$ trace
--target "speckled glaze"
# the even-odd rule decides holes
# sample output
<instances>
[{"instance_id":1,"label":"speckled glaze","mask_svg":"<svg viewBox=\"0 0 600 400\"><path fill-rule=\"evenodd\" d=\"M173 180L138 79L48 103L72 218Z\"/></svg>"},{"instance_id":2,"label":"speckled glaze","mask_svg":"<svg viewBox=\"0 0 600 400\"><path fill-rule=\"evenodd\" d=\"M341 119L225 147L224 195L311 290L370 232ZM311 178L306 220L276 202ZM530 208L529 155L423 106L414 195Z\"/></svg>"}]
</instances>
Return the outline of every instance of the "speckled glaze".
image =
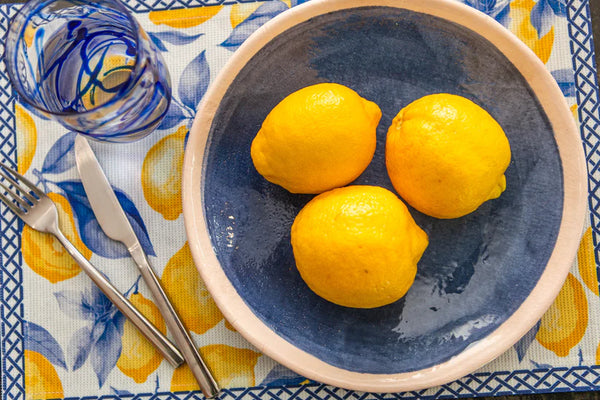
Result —
<instances>
[{"instance_id":1,"label":"speckled glaze","mask_svg":"<svg viewBox=\"0 0 600 400\"><path fill-rule=\"evenodd\" d=\"M557 86L536 57L491 19L455 3L432 1L423 3L372 1L315 1L285 13L256 33L231 60L206 96L190 135L184 167L184 214L193 255L211 293L231 323L256 346L280 362L310 378L353 389L375 391L408 390L445 382L468 373L503 352L531 327L555 297L572 261L583 222L585 185L583 157L573 120ZM377 151L368 169L353 183L383 186L393 191L385 166L385 135L393 118L403 106L426 94L446 92L465 96L485 108L501 124L509 139L513 155L507 174L507 189L499 199L487 202L474 213L455 220L437 220L411 209L412 216L430 237L430 244L419 264L416 282L404 298L388 306L367 310L340 307L317 297L304 283L296 270L290 243L290 227L298 211L313 196L295 195L266 181L255 171L250 156L250 143L271 108L293 91L318 82L342 83L380 106L383 114L378 130Z\"/></svg>"}]
</instances>

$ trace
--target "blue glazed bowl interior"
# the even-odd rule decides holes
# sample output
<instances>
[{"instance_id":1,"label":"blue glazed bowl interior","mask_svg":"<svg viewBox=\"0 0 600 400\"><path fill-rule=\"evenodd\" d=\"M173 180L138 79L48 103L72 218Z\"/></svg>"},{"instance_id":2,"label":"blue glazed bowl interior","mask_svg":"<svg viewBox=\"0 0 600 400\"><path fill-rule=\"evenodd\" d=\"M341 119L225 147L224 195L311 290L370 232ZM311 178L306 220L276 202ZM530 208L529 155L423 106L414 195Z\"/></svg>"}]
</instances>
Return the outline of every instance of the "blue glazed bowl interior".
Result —
<instances>
[{"instance_id":1,"label":"blue glazed bowl interior","mask_svg":"<svg viewBox=\"0 0 600 400\"><path fill-rule=\"evenodd\" d=\"M231 283L257 317L279 335L297 347L330 364L351 371L380 374L414 371L442 363L493 331L515 311L532 290L544 270L557 237L563 201L563 183L561 162L549 121L529 85L509 60L486 39L463 27L443 19L406 10L383 7L366 7L329 13L308 20L276 36L243 67L228 90L213 120L205 155L202 191L207 224L216 256ZM409 209L417 222L428 234L431 242L418 266L416 282L405 297L393 304L375 309L343 308L321 299L304 284L295 266L290 241L290 227L297 213L313 196L292 194L259 176L250 158L250 144L270 110L287 95L303 87L320 82L334 82L346 85L381 107L383 115L377 130L377 149L370 166L353 184L379 185L394 190L387 175L384 156L386 131L396 113L412 101L430 93L447 92L467 97L486 109L503 126L512 147L512 161L507 171L507 188L500 198L486 203L469 216L451 220L439 220Z\"/></svg>"}]
</instances>

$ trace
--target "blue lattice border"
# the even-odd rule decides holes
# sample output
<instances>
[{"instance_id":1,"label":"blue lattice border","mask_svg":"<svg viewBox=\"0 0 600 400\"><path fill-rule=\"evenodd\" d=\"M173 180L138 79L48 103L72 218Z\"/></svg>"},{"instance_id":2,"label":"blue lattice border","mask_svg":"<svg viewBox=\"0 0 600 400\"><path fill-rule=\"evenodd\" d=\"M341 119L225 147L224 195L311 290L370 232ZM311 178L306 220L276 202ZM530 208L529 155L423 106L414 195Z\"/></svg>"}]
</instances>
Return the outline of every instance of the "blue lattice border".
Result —
<instances>
[{"instance_id":1,"label":"blue lattice border","mask_svg":"<svg viewBox=\"0 0 600 400\"><path fill-rule=\"evenodd\" d=\"M224 390L220 397L224 400L245 398L264 399L324 399L339 400L343 399L364 400L421 400L557 392L600 390L600 366L578 366L569 368L561 368L474 373L454 382L434 388L404 393L374 394L349 391L325 385L313 384L285 387L261 387ZM590 13L588 0L569 0L567 5L568 30L574 71L581 134L589 170L589 201L596 259L600 259L600 248L596 239L600 234L600 143L597 131L600 126L599 94L593 45ZM22 320L24 312L22 302L23 298L19 227L18 220L4 208L0 207L0 335L1 400L20 400L25 398L24 385ZM16 142L14 112L14 99L3 64L0 59L0 158L14 163L16 159ZM257 1L229 0L123 0L133 12L140 13L156 10L190 7L222 5ZM200 398L197 393L147 393L131 396L105 396L101 398L185 400ZM0 6L0 36L5 37L8 19L17 11L17 6ZM0 54L4 53L4 41L0 41ZM90 396L85 399L94 399L98 397Z\"/></svg>"},{"instance_id":2,"label":"blue lattice border","mask_svg":"<svg viewBox=\"0 0 600 400\"><path fill-rule=\"evenodd\" d=\"M0 208L0 333L1 389L2 399L12 399L17 400L24 399L23 334L22 330L23 306L22 267L20 237L20 225L15 215L2 204ZM15 166L17 157L14 110L15 101L6 72L4 61L0 59L0 159ZM5 38L9 20L16 12L17 8L13 6L0 7L0 37ZM0 54L4 54L4 39L0 43Z\"/></svg>"},{"instance_id":3,"label":"blue lattice border","mask_svg":"<svg viewBox=\"0 0 600 400\"><path fill-rule=\"evenodd\" d=\"M600 233L600 179L599 175L600 169L600 142L594 143L591 139L598 137L598 128L600 127L599 108L598 82L591 28L589 7L578 7L569 3L569 27L570 47L576 83L576 94L578 106L578 116L581 123L580 129L588 166L589 184L589 207L591 214L591 223L594 234L594 243L596 260L600 260L600 249L596 239Z\"/></svg>"},{"instance_id":4,"label":"blue lattice border","mask_svg":"<svg viewBox=\"0 0 600 400\"><path fill-rule=\"evenodd\" d=\"M260 1L266 1L264 0L123 0L124 4L134 12L136 13L140 13L152 11L172 9L189 8L208 6L229 5L239 3L250 3ZM305 0L296 2L299 3L304 2ZM273 0L265 0L268 1L275 1Z\"/></svg>"}]
</instances>

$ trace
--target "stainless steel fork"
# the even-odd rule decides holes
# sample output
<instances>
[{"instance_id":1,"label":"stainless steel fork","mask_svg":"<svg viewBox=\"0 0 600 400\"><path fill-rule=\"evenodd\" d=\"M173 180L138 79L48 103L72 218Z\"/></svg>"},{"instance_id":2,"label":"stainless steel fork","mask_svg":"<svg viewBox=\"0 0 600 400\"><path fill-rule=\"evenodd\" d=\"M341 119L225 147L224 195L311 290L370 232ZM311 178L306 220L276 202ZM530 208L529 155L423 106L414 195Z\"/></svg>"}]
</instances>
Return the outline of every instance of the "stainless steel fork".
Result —
<instances>
[{"instance_id":1,"label":"stainless steel fork","mask_svg":"<svg viewBox=\"0 0 600 400\"><path fill-rule=\"evenodd\" d=\"M127 318L136 326L145 337L159 349L167 361L177 368L184 360L180 351L148 320L105 278L105 276L84 257L59 229L57 208L52 200L42 191L24 177L0 162L0 175L10 185L0 182L0 186L11 199L4 194L0 192L0 200L30 227L38 231L53 234L85 272L100 289ZM13 177L5 173L2 169L10 173Z\"/></svg>"}]
</instances>

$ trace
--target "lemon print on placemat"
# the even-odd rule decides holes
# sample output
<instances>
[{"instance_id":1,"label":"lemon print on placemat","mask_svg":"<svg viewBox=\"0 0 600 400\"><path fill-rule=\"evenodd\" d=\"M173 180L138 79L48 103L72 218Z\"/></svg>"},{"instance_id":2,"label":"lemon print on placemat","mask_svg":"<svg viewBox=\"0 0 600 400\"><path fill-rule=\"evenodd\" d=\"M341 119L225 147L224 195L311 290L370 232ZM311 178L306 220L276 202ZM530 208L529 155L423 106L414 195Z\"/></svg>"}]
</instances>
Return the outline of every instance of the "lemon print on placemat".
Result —
<instances>
[{"instance_id":1,"label":"lemon print on placemat","mask_svg":"<svg viewBox=\"0 0 600 400\"><path fill-rule=\"evenodd\" d=\"M169 260L162 274L161 281L166 292L188 329L195 333L202 334L218 324L223 318L223 316L206 288L194 264L188 242Z\"/></svg>"},{"instance_id":2,"label":"lemon print on placemat","mask_svg":"<svg viewBox=\"0 0 600 400\"><path fill-rule=\"evenodd\" d=\"M122 340L122 351L116 365L124 374L130 377L137 383L142 383L146 381L149 375L157 369L163 359L161 354L139 331L129 320L125 320ZM154 325L164 334L167 334L166 326L162 316L157 306L150 300L146 298L141 294L135 292L130 299L131 303Z\"/></svg>"},{"instance_id":3,"label":"lemon print on placemat","mask_svg":"<svg viewBox=\"0 0 600 400\"><path fill-rule=\"evenodd\" d=\"M543 63L547 63L553 48L554 38L554 28L552 27L545 35L540 38L536 29L532 24L530 19L531 11L535 3L533 0L515 0L510 5L510 21L509 29L517 36L540 58Z\"/></svg>"},{"instance_id":4,"label":"lemon print on placemat","mask_svg":"<svg viewBox=\"0 0 600 400\"><path fill-rule=\"evenodd\" d=\"M149 13L149 20L156 25L160 25L163 24L175 28L190 28L201 24L207 21L218 13L223 7L221 4L216 6L210 6L191 8L186 8L169 10L153 11Z\"/></svg>"},{"instance_id":5,"label":"lemon print on placemat","mask_svg":"<svg viewBox=\"0 0 600 400\"><path fill-rule=\"evenodd\" d=\"M19 173L24 174L29 168L36 151L37 141L37 131L35 123L31 116L23 107L18 104L15 104L15 115L17 150L17 168Z\"/></svg>"},{"instance_id":6,"label":"lemon print on placemat","mask_svg":"<svg viewBox=\"0 0 600 400\"><path fill-rule=\"evenodd\" d=\"M202 347L199 350L203 358L210 367L215 378L221 387L229 388L238 387L251 387L255 386L255 376L254 371L257 361L261 354L252 350L237 348L221 344L215 344ZM199 390L199 387L187 365L175 369L172 377L170 390L173 392Z\"/></svg>"},{"instance_id":7,"label":"lemon print on placemat","mask_svg":"<svg viewBox=\"0 0 600 400\"><path fill-rule=\"evenodd\" d=\"M74 277L81 272L80 267L54 236L36 231L27 225L25 225L22 234L22 254L25 261L33 271L50 281L54 283ZM62 195L55 193L48 193L48 196L53 200L57 207L59 218L59 227L64 234L80 251L88 260L92 257L92 253L81 240L76 229L72 210L70 204Z\"/></svg>"},{"instance_id":8,"label":"lemon print on placemat","mask_svg":"<svg viewBox=\"0 0 600 400\"><path fill-rule=\"evenodd\" d=\"M142 166L142 174L141 179L143 191L146 200L150 207L162 215L167 220L176 220L182 212L181 183L181 178L183 165L184 147L185 138L188 131L187 127L182 126L174 133L166 136L156 143L147 153Z\"/></svg>"},{"instance_id":9,"label":"lemon print on placemat","mask_svg":"<svg viewBox=\"0 0 600 400\"><path fill-rule=\"evenodd\" d=\"M592 228L589 226L584 234L579 247L577 255L578 267L579 273L584 283L594 294L599 295L599 288L597 276L596 259L595 261L593 238Z\"/></svg>"},{"instance_id":10,"label":"lemon print on placemat","mask_svg":"<svg viewBox=\"0 0 600 400\"><path fill-rule=\"evenodd\" d=\"M536 338L541 345L549 350L553 351L558 357L566 357L572 348L580 342L584 335L588 324L588 305L583 286L573 274L569 273L564 285L555 301L547 312L542 316L540 327L538 332Z\"/></svg>"},{"instance_id":11,"label":"lemon print on placemat","mask_svg":"<svg viewBox=\"0 0 600 400\"><path fill-rule=\"evenodd\" d=\"M62 383L53 365L43 356L39 353L25 349L24 354L25 384L25 397L27 400L50 399L64 398L64 395Z\"/></svg>"},{"instance_id":12,"label":"lemon print on placemat","mask_svg":"<svg viewBox=\"0 0 600 400\"><path fill-rule=\"evenodd\" d=\"M249 17L253 13L262 5L265 3L263 2L254 2L250 3L236 3L231 6L230 16L230 20L232 28L234 28ZM291 8L291 0L281 0L290 8Z\"/></svg>"}]
</instances>

